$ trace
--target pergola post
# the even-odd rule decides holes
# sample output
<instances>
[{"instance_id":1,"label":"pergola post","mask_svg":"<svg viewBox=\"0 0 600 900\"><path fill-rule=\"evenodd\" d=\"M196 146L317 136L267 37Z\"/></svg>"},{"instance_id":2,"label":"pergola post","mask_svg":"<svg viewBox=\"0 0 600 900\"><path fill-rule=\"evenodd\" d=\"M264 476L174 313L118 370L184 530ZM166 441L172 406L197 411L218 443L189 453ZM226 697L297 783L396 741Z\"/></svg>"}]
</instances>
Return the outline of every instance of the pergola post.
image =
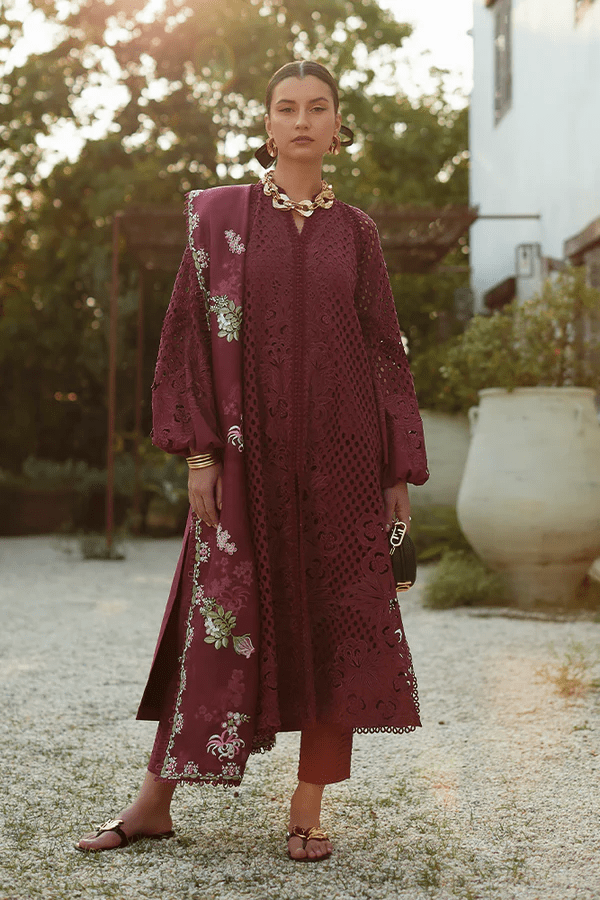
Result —
<instances>
[{"instance_id":1,"label":"pergola post","mask_svg":"<svg viewBox=\"0 0 600 900\"><path fill-rule=\"evenodd\" d=\"M109 342L108 379L108 410L107 433L107 478L105 504L105 519L107 550L112 550L114 526L114 477L115 443L116 399L116 376L118 321L119 269L119 252L121 212L116 212L113 219L112 272L109 312Z\"/></svg>"},{"instance_id":2,"label":"pergola post","mask_svg":"<svg viewBox=\"0 0 600 900\"><path fill-rule=\"evenodd\" d=\"M134 532L140 532L141 510L141 487L139 446L142 434L142 411L144 387L143 379L144 347L144 313L145 309L146 273L141 265L138 270L139 289L138 294L137 333L135 399L135 418L133 443L134 465L133 525Z\"/></svg>"}]
</instances>

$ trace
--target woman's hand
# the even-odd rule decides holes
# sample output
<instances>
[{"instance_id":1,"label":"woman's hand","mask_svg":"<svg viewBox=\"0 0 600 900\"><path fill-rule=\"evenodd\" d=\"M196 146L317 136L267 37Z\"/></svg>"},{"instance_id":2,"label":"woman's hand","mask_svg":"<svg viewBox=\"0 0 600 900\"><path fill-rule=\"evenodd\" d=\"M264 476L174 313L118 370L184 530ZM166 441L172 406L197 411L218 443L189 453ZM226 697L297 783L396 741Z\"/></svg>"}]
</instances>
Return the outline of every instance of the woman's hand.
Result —
<instances>
[{"instance_id":1,"label":"woman's hand","mask_svg":"<svg viewBox=\"0 0 600 900\"><path fill-rule=\"evenodd\" d=\"M392 487L383 490L385 509L386 532L390 530L395 518L405 523L407 527L407 532L410 528L410 503L407 483L400 481Z\"/></svg>"},{"instance_id":2,"label":"woman's hand","mask_svg":"<svg viewBox=\"0 0 600 900\"><path fill-rule=\"evenodd\" d=\"M222 507L222 474L223 468L222 463L218 462L211 466L199 469L190 469L188 473L188 493L190 505L197 516L208 525L212 527L217 527L219 520L219 514Z\"/></svg>"}]
</instances>

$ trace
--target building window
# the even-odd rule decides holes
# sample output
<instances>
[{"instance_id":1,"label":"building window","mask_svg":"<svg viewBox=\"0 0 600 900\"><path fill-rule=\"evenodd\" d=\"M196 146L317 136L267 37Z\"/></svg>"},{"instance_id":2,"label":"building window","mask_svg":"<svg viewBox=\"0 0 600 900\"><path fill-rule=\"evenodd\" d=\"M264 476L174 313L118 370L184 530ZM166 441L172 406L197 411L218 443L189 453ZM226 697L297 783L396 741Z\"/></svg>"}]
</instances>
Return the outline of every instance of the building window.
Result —
<instances>
[{"instance_id":1,"label":"building window","mask_svg":"<svg viewBox=\"0 0 600 900\"><path fill-rule=\"evenodd\" d=\"M594 2L594 0L575 0L575 13L576 21L579 21L584 15Z\"/></svg>"},{"instance_id":2,"label":"building window","mask_svg":"<svg viewBox=\"0 0 600 900\"><path fill-rule=\"evenodd\" d=\"M488 2L488 5L493 5L493 13L495 17L495 90L494 103L496 124L498 124L505 114L510 109L512 102L512 0L495 0L493 4Z\"/></svg>"}]
</instances>

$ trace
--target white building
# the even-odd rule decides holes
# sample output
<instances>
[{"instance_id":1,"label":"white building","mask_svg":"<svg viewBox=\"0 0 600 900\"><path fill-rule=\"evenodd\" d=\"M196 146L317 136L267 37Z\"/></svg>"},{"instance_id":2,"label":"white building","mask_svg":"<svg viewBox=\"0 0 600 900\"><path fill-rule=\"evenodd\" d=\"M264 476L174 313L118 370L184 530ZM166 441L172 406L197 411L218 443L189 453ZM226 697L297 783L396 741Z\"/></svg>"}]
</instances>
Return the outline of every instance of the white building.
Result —
<instances>
[{"instance_id":1,"label":"white building","mask_svg":"<svg viewBox=\"0 0 600 900\"><path fill-rule=\"evenodd\" d=\"M472 283L476 312L512 298L511 294L525 297L536 291L542 279L559 259L590 264L594 284L600 285L600 0L474 0L474 85L471 110L471 205L479 207L480 217L471 228Z\"/></svg>"}]
</instances>

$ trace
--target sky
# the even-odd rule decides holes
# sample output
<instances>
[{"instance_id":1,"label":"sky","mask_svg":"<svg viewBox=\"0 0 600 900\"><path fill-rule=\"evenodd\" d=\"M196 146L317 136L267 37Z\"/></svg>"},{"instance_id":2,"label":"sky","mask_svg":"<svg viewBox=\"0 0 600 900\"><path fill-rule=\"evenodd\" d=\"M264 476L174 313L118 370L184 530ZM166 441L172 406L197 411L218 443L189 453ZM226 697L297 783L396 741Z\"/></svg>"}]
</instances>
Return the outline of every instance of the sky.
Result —
<instances>
[{"instance_id":1,"label":"sky","mask_svg":"<svg viewBox=\"0 0 600 900\"><path fill-rule=\"evenodd\" d=\"M402 68L406 75L405 89L409 94L418 93L430 83L427 74L431 66L449 70L452 74L447 83L450 88L459 88L467 95L472 88L473 65L473 52L472 39L468 33L473 26L473 0L380 0L380 5L391 10L398 21L409 22L415 27L411 38L405 42L401 56L405 59Z\"/></svg>"},{"instance_id":2,"label":"sky","mask_svg":"<svg viewBox=\"0 0 600 900\"><path fill-rule=\"evenodd\" d=\"M446 79L446 86L452 92L456 91L456 105L464 105L472 84L472 40L468 33L473 24L473 0L379 0L380 5L391 10L397 20L412 23L415 32L396 56L402 87L409 96L417 97L433 88L434 83L429 76L429 69L433 67L449 70L450 74ZM57 156L77 157L81 141L72 129L66 129L58 136L42 139L48 154L47 164L50 169ZM39 41L47 42L48 37L39 26L39 21L34 13L27 23L23 52L41 49ZM100 115L94 127L89 130L88 137L97 138L104 132L111 117L109 109L104 116ZM13 62L18 64L21 53L13 51ZM105 97L97 97L98 106L104 106ZM25 10L28 0L17 0Z\"/></svg>"},{"instance_id":3,"label":"sky","mask_svg":"<svg viewBox=\"0 0 600 900\"><path fill-rule=\"evenodd\" d=\"M413 36L405 43L404 58L411 61L404 64L407 70L407 82L416 81L418 86L427 83L427 73L430 66L448 69L454 74L452 83L469 92L472 79L472 42L468 32L473 26L473 0L380 0L380 5L389 8L398 20L410 22L415 28ZM27 38L25 42L27 49L34 48L37 42L36 37L44 41L46 36L40 33L38 16L34 15L29 17L26 30ZM27 0L16 0L16 5L26 9ZM17 64L21 54L16 54L14 60Z\"/></svg>"}]
</instances>

